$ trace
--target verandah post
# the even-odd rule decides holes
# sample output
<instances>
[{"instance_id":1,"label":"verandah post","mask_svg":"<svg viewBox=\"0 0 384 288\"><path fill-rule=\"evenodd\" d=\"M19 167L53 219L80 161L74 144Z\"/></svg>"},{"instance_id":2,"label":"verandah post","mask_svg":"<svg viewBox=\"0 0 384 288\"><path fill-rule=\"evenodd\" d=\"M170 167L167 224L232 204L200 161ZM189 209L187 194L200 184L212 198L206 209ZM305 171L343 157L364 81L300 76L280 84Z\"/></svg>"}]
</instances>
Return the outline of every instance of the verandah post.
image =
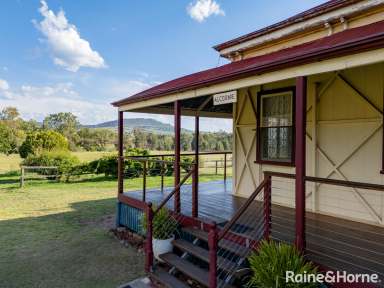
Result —
<instances>
[{"instance_id":1,"label":"verandah post","mask_svg":"<svg viewBox=\"0 0 384 288\"><path fill-rule=\"evenodd\" d=\"M124 155L123 146L124 130L124 126L123 111L119 111L118 114L118 194L119 194L123 193L124 187Z\"/></svg>"},{"instance_id":2,"label":"verandah post","mask_svg":"<svg viewBox=\"0 0 384 288\"><path fill-rule=\"evenodd\" d=\"M264 179L266 179L267 180L266 185L264 188L264 237L267 241L268 240L270 239L271 227L271 199L272 179L270 174L264 173Z\"/></svg>"},{"instance_id":3,"label":"verandah post","mask_svg":"<svg viewBox=\"0 0 384 288\"><path fill-rule=\"evenodd\" d=\"M216 288L217 286L217 259L218 235L217 226L215 222L213 222L210 229L208 236L209 256L209 288Z\"/></svg>"},{"instance_id":4,"label":"verandah post","mask_svg":"<svg viewBox=\"0 0 384 288\"><path fill-rule=\"evenodd\" d=\"M146 272L150 272L152 268L153 264L153 255L152 236L153 230L152 232L153 224L153 213L152 204L150 201L147 205L145 213L146 213L147 217L147 232L145 246L145 270Z\"/></svg>"},{"instance_id":5,"label":"verandah post","mask_svg":"<svg viewBox=\"0 0 384 288\"><path fill-rule=\"evenodd\" d=\"M302 252L305 248L305 187L306 165L306 113L307 83L307 79L304 75L296 78L296 107L295 130L295 164L296 168L295 189L296 217L296 247Z\"/></svg>"},{"instance_id":6,"label":"verandah post","mask_svg":"<svg viewBox=\"0 0 384 288\"><path fill-rule=\"evenodd\" d=\"M175 188L180 182L180 147L181 125L181 102L177 100L174 103L174 119L175 125L174 123L175 135L175 147L174 168L174 182ZM180 199L180 189L177 190L175 194L174 199L174 210L176 213L180 213L181 208Z\"/></svg>"},{"instance_id":7,"label":"verandah post","mask_svg":"<svg viewBox=\"0 0 384 288\"><path fill-rule=\"evenodd\" d=\"M197 163L194 163L192 169L193 169L192 178L192 217L196 218L197 216L198 218L198 190L197 185L198 181L197 170Z\"/></svg>"},{"instance_id":8,"label":"verandah post","mask_svg":"<svg viewBox=\"0 0 384 288\"><path fill-rule=\"evenodd\" d=\"M192 217L198 217L198 186L199 180L198 176L199 166L199 117L197 114L195 117L195 137L194 142L195 140L194 147L195 152L194 159L194 167L193 165L194 171L192 177Z\"/></svg>"}]
</instances>

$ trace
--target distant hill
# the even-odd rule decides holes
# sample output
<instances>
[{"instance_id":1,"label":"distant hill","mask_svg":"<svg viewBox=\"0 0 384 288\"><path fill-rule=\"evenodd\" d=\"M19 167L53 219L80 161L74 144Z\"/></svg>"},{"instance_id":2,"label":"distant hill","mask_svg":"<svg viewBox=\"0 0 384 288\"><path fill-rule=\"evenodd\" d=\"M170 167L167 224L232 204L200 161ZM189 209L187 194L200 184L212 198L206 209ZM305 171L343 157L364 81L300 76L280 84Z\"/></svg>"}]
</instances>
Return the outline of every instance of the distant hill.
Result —
<instances>
[{"instance_id":1,"label":"distant hill","mask_svg":"<svg viewBox=\"0 0 384 288\"><path fill-rule=\"evenodd\" d=\"M136 128L149 132L167 134L174 133L174 126L169 124L163 123L154 119L148 118L132 118L130 119L124 119L124 127L125 131L131 131ZM85 127L92 128L107 128L116 129L118 126L118 120L113 120L115 121L110 121L101 123L94 125L85 125ZM193 132L189 130L182 129L186 132Z\"/></svg>"}]
</instances>

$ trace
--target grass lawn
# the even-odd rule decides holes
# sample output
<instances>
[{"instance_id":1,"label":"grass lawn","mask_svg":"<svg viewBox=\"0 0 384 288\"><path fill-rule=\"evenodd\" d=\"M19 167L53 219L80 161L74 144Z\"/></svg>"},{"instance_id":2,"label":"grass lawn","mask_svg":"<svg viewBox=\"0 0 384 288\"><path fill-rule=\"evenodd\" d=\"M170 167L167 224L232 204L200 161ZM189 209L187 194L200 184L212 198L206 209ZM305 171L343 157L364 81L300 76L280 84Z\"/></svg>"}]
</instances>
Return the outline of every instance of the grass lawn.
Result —
<instances>
[{"instance_id":1,"label":"grass lawn","mask_svg":"<svg viewBox=\"0 0 384 288\"><path fill-rule=\"evenodd\" d=\"M117 180L103 177L96 177L89 180L71 183L26 182L26 186L22 189L18 188L19 182L18 177L3 175L0 180L0 287L8 288L15 287L115 287L144 274L143 267L144 256L131 247L125 248L108 232L109 228L113 227L116 202ZM142 179L126 180L126 189L140 189L142 185ZM159 177L148 177L148 187L158 186L160 182ZM223 175L213 175L207 176L201 175L200 181L221 179ZM165 182L169 184L173 181L171 177L167 177Z\"/></svg>"}]
</instances>

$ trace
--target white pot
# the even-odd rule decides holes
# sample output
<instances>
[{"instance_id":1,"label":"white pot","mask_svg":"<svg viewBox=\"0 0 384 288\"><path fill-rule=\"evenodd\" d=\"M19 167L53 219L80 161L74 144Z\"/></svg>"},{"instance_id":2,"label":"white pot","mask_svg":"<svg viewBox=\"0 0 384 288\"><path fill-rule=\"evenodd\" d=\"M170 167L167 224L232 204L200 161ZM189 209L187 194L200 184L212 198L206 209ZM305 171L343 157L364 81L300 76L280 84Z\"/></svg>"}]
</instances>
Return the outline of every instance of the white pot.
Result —
<instances>
[{"instance_id":1,"label":"white pot","mask_svg":"<svg viewBox=\"0 0 384 288\"><path fill-rule=\"evenodd\" d=\"M155 239L155 237L152 241L153 248L153 252L154 256L158 261L163 262L165 262L160 259L159 255L164 254L170 252L172 252L173 248L172 241L174 240L174 236L170 237L172 238L166 239Z\"/></svg>"}]
</instances>

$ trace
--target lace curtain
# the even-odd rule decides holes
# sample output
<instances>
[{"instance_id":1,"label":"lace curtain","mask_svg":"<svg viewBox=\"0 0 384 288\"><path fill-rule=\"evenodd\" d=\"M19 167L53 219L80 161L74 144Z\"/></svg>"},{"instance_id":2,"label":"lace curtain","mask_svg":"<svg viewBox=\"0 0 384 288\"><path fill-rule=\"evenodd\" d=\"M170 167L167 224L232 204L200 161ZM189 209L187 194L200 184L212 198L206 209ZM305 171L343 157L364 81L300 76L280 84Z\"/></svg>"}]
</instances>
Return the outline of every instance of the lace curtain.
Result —
<instances>
[{"instance_id":1,"label":"lace curtain","mask_svg":"<svg viewBox=\"0 0 384 288\"><path fill-rule=\"evenodd\" d=\"M263 95L261 99L261 143L261 160L289 162L291 161L292 147L292 133L293 129L292 124L292 105L293 97L291 92L286 92L282 93L269 95Z\"/></svg>"}]
</instances>

